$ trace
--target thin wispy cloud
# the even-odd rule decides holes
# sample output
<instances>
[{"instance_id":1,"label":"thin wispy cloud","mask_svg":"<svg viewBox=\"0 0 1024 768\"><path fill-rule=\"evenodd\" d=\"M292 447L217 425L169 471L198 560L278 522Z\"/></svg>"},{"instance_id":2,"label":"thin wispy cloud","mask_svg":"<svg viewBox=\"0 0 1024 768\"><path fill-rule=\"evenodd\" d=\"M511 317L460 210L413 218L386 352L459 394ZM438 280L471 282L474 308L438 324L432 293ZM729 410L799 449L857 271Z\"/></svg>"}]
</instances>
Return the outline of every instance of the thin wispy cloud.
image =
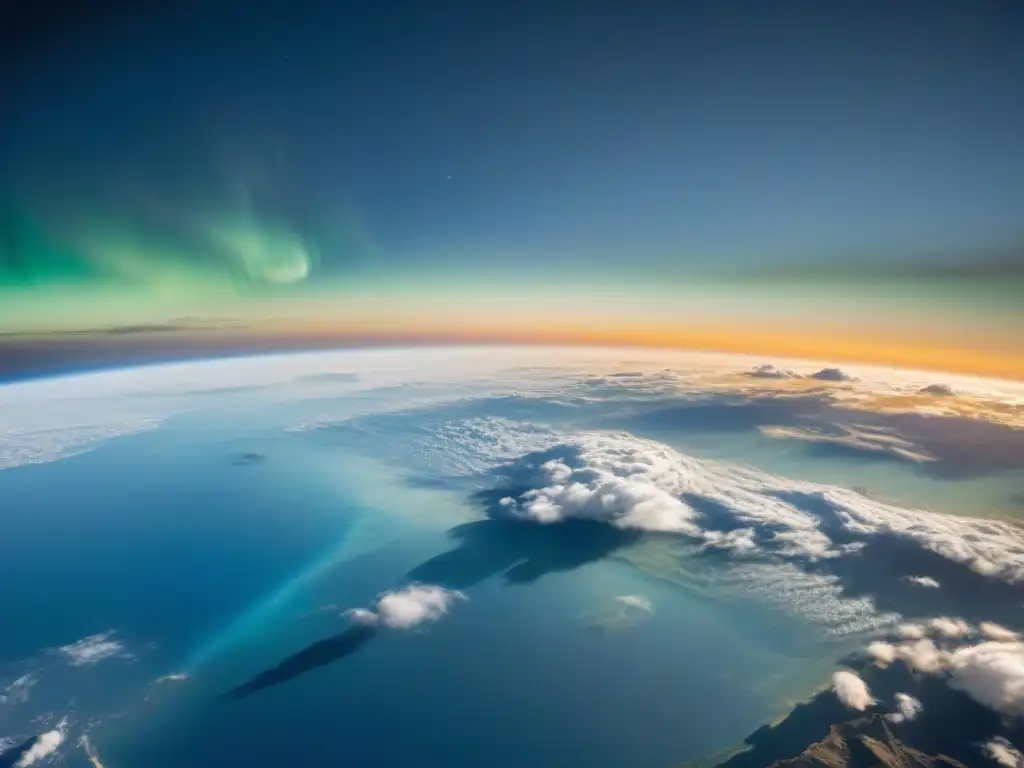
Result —
<instances>
[{"instance_id":1,"label":"thin wispy cloud","mask_svg":"<svg viewBox=\"0 0 1024 768\"><path fill-rule=\"evenodd\" d=\"M93 665L108 659L128 656L124 643L116 637L115 631L109 631L89 636L75 642L55 649L73 666L84 666Z\"/></svg>"},{"instance_id":2,"label":"thin wispy cloud","mask_svg":"<svg viewBox=\"0 0 1024 768\"><path fill-rule=\"evenodd\" d=\"M653 604L650 599L640 595L623 595L615 598L619 603L648 613L653 613L654 609Z\"/></svg>"}]
</instances>

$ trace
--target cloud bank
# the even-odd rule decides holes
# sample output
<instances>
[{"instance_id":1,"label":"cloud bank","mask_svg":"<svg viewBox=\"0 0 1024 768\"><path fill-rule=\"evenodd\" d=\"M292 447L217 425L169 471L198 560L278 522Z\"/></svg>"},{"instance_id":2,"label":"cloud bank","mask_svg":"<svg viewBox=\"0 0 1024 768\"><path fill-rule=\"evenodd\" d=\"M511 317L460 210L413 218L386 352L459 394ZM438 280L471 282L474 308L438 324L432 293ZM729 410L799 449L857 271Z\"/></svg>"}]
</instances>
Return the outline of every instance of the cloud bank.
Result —
<instances>
[{"instance_id":1,"label":"cloud bank","mask_svg":"<svg viewBox=\"0 0 1024 768\"><path fill-rule=\"evenodd\" d=\"M116 416L105 423L69 425L41 425L19 428L0 428L0 471L26 465L47 463L73 457L96 448L106 441L152 430L160 426L162 419L153 417Z\"/></svg>"},{"instance_id":2,"label":"cloud bank","mask_svg":"<svg viewBox=\"0 0 1024 768\"><path fill-rule=\"evenodd\" d=\"M379 598L374 609L354 609L347 614L354 623L366 625L381 626L393 629L406 630L424 623L436 621L444 616L456 601L468 599L463 593L438 586L414 584L402 589L382 594Z\"/></svg>"},{"instance_id":3,"label":"cloud bank","mask_svg":"<svg viewBox=\"0 0 1024 768\"><path fill-rule=\"evenodd\" d=\"M961 619L940 618L932 621L920 630L933 632L938 642L929 637L919 637L898 642L875 641L868 645L867 653L878 666L885 667L897 661L905 663L910 669L923 674L944 676L950 686L962 691L979 703L1007 716L1024 718L1024 644L1017 633L988 621L976 631ZM984 639L973 643L966 639L969 634Z\"/></svg>"},{"instance_id":4,"label":"cloud bank","mask_svg":"<svg viewBox=\"0 0 1024 768\"><path fill-rule=\"evenodd\" d=\"M547 434L546 454L564 454L533 466L519 466L520 473L526 472L527 490L516 489L501 499L498 514L546 525L572 519L601 522L623 529L679 534L713 546L766 556L812 560L840 557L873 536L886 535L906 540L991 579L1013 584L1024 581L1024 535L1017 527L999 521L948 516L886 504L847 489L777 477L753 469L686 456L665 445L624 433ZM514 426L501 425L503 453L514 439ZM464 451L475 442L471 440L458 446ZM539 433L529 432L530 439L536 441Z\"/></svg>"}]
</instances>

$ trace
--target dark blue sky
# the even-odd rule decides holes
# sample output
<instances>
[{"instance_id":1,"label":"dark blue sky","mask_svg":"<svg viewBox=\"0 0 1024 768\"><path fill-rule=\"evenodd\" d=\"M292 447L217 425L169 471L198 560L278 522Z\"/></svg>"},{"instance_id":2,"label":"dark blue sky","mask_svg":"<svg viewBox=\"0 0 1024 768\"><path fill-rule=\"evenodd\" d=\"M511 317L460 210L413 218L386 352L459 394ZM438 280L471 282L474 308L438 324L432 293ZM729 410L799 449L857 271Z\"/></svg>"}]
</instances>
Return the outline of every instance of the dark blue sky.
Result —
<instances>
[{"instance_id":1,"label":"dark blue sky","mask_svg":"<svg viewBox=\"0 0 1024 768\"><path fill-rule=\"evenodd\" d=\"M939 250L974 255L1024 241L1024 8L1018 3L968 2L539 2L228 2L108 15L99 23L56 31L10 67L2 133L3 188L10 203L56 226L163 205L213 207L241 198L307 231L321 244L323 275L363 260L398 269L411 263L513 262L526 266L558 262L584 270L632 258L655 268L860 257L903 260Z\"/></svg>"}]
</instances>

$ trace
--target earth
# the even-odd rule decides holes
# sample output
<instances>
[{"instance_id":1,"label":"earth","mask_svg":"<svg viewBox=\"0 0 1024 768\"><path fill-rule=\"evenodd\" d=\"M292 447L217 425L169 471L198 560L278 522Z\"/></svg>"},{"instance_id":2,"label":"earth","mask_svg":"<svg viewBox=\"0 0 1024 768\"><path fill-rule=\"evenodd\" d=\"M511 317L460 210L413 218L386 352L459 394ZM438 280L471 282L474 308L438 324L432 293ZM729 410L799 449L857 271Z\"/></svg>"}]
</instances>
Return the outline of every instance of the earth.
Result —
<instances>
[{"instance_id":1,"label":"earth","mask_svg":"<svg viewBox=\"0 0 1024 768\"><path fill-rule=\"evenodd\" d=\"M1018 765L1024 681L1024 384L832 363L646 350L465 347L324 352L186 362L39 379L0 386L0 569L4 630L0 637L0 765L131 766L511 766L846 765Z\"/></svg>"}]
</instances>

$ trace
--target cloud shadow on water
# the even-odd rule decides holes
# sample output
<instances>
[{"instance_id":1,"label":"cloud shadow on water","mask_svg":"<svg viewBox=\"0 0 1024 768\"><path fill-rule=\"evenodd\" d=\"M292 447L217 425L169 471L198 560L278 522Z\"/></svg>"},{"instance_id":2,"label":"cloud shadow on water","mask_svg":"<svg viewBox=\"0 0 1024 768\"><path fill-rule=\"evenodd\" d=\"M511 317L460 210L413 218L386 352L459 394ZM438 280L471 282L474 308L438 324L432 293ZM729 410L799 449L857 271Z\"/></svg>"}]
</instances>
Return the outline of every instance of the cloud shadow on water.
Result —
<instances>
[{"instance_id":1,"label":"cloud shadow on water","mask_svg":"<svg viewBox=\"0 0 1024 768\"><path fill-rule=\"evenodd\" d=\"M645 534L635 531L624 531L600 522L571 520L549 525L507 518L500 503L501 498L528 490L526 485L515 491L502 483L500 487L475 493L474 501L483 507L487 519L460 525L448 530L448 536L458 543L454 548L422 562L407 573L408 581L438 585L451 589L464 589L496 576L503 576L506 584L528 584L550 573L568 571L605 558L620 549L636 542ZM314 643L224 694L222 700L237 701L270 687L282 684L315 669L352 656L380 633L376 627L354 624L341 633ZM570 451L563 449L533 455L502 469L499 475L520 480L537 471L540 464L552 457L573 459Z\"/></svg>"},{"instance_id":2,"label":"cloud shadow on water","mask_svg":"<svg viewBox=\"0 0 1024 768\"><path fill-rule=\"evenodd\" d=\"M631 430L653 429L660 433L668 432L689 433L722 433L755 431L759 426L776 425L795 426L820 421L833 410L826 396L811 395L800 396L765 397L712 396L698 400L673 403L638 414L611 419L612 425Z\"/></svg>"},{"instance_id":3,"label":"cloud shadow on water","mask_svg":"<svg viewBox=\"0 0 1024 768\"><path fill-rule=\"evenodd\" d=\"M414 581L439 584L451 589L463 589L495 576L502 576L508 584L530 583L550 573L568 571L605 558L651 534L639 531L619 529L602 522L572 519L549 524L511 518L500 502L504 497L517 497L544 482L541 465L550 460L559 460L570 466L580 467L579 447L564 445L528 454L495 470L498 481L495 487L474 493L471 500L485 513L486 519L457 526L448 531L448 536L457 542L457 546L413 568L407 576Z\"/></svg>"},{"instance_id":4,"label":"cloud shadow on water","mask_svg":"<svg viewBox=\"0 0 1024 768\"><path fill-rule=\"evenodd\" d=\"M11 747L0 753L0 768L13 768L18 765L24 754L30 750L37 740L38 736L33 736L26 741L19 745Z\"/></svg>"},{"instance_id":5,"label":"cloud shadow on water","mask_svg":"<svg viewBox=\"0 0 1024 768\"><path fill-rule=\"evenodd\" d=\"M909 618L949 615L959 617L971 622L992 621L1012 627L1024 627L1024 607L1021 602L1021 588L986 576L926 548L916 541L895 534L879 533L862 539L864 547L855 553L817 562L817 567L838 577L845 596L854 598L869 596L878 610L896 612ZM932 578L940 584L938 588L923 587L910 581L911 576Z\"/></svg>"},{"instance_id":6,"label":"cloud shadow on water","mask_svg":"<svg viewBox=\"0 0 1024 768\"><path fill-rule=\"evenodd\" d=\"M574 520L545 525L527 521L488 519L457 526L448 533L458 543L455 548L430 559L412 569L408 575L411 580L436 584L453 589L465 589L494 576L502 576L507 584L525 584L533 582L550 573L568 571L605 558L617 551L638 541L642 533L620 530L603 523Z\"/></svg>"},{"instance_id":7,"label":"cloud shadow on water","mask_svg":"<svg viewBox=\"0 0 1024 768\"><path fill-rule=\"evenodd\" d=\"M252 695L264 689L285 683L309 671L335 662L353 655L378 634L378 630L373 626L353 625L344 632L317 642L294 654L275 666L258 674L245 683L238 686L226 693L222 698L228 701L237 701Z\"/></svg>"}]
</instances>

